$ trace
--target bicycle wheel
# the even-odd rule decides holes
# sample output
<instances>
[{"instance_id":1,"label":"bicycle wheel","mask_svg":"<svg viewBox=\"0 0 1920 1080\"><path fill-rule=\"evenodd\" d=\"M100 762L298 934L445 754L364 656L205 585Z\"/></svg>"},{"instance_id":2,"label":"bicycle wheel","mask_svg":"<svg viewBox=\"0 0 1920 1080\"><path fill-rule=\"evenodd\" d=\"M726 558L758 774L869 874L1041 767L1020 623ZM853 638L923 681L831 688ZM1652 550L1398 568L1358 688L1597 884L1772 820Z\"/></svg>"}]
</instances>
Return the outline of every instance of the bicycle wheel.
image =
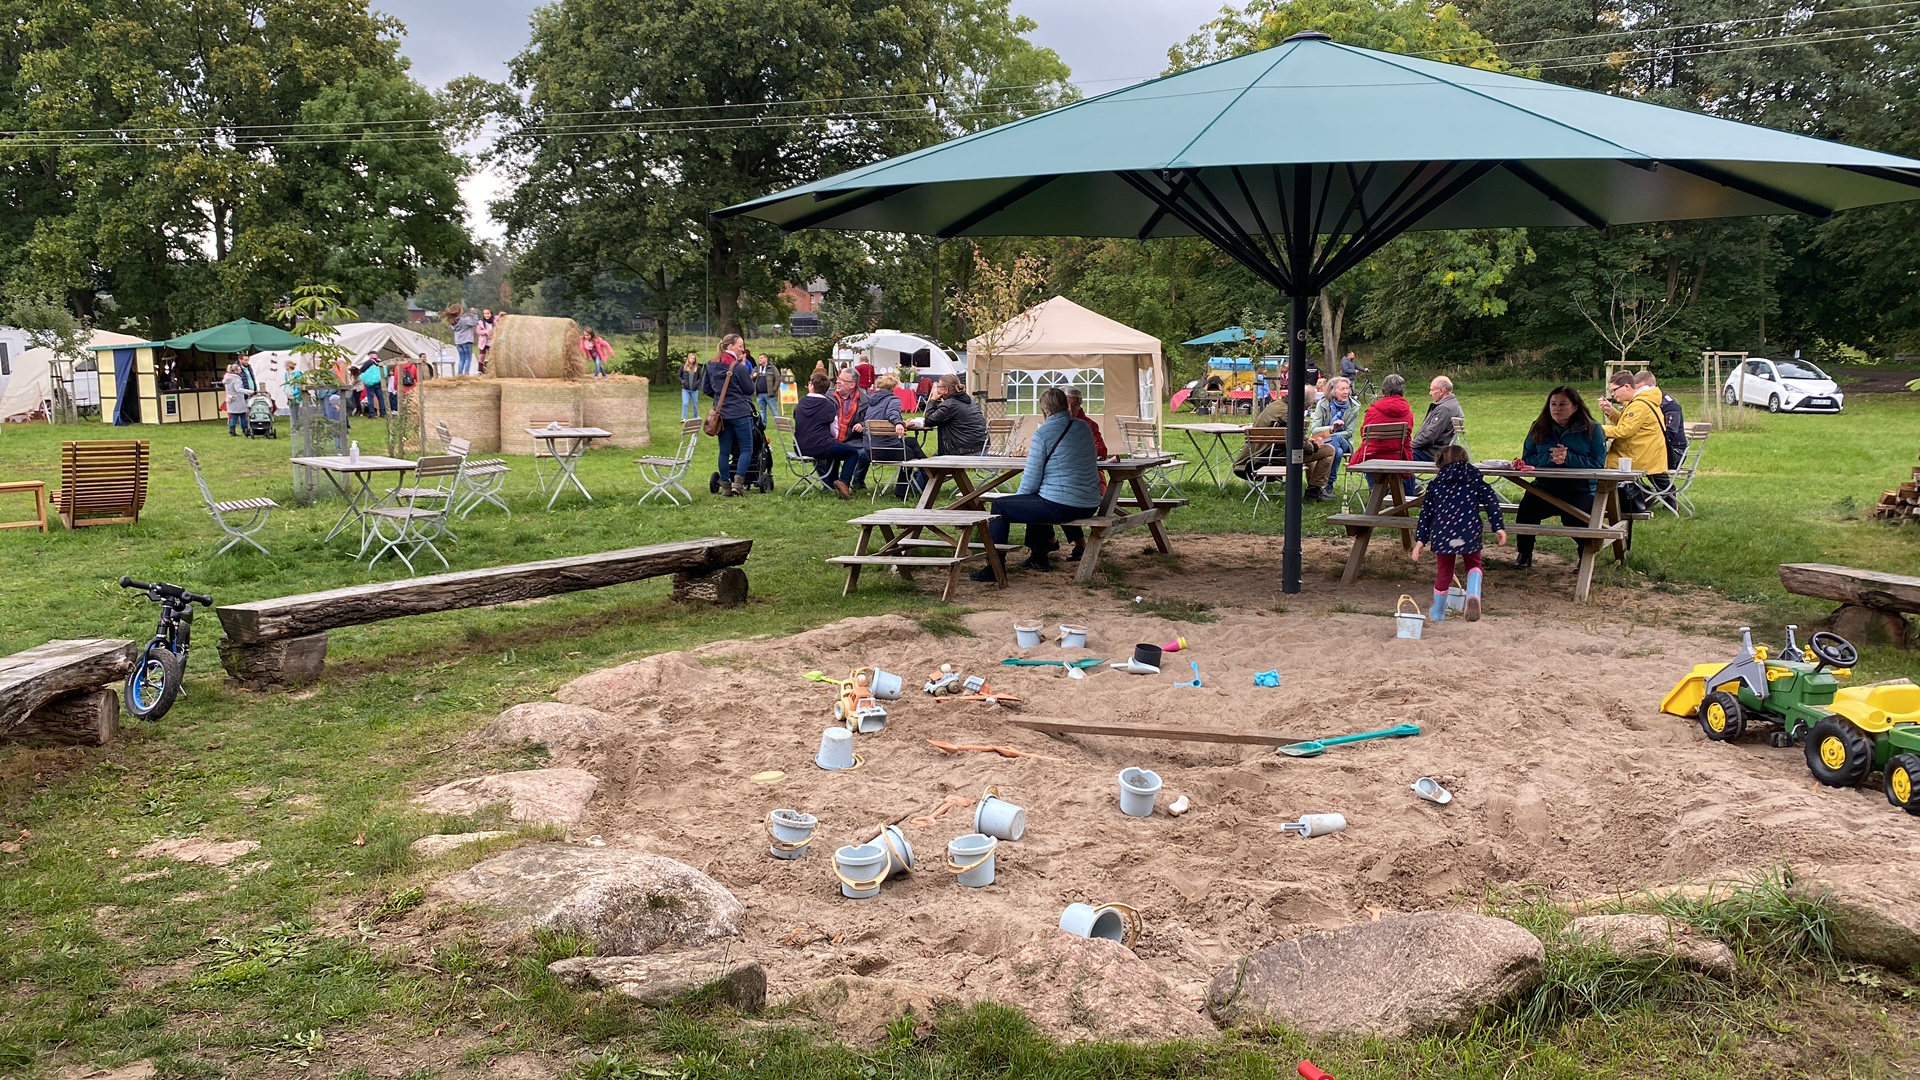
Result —
<instances>
[{"instance_id":1,"label":"bicycle wheel","mask_svg":"<svg viewBox=\"0 0 1920 1080\"><path fill-rule=\"evenodd\" d=\"M157 720L166 714L177 697L183 680L183 664L179 656L166 648L150 644L137 659L126 680L124 696L126 709L140 720Z\"/></svg>"}]
</instances>

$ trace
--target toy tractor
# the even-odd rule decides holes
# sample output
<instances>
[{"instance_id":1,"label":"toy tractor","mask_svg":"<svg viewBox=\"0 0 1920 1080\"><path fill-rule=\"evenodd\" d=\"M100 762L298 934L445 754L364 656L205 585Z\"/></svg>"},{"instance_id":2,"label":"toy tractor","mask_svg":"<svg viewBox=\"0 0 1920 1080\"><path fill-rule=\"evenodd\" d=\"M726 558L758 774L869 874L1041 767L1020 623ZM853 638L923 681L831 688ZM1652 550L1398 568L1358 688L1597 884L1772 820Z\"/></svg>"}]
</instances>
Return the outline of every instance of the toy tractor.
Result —
<instances>
[{"instance_id":1,"label":"toy tractor","mask_svg":"<svg viewBox=\"0 0 1920 1080\"><path fill-rule=\"evenodd\" d=\"M1662 712L1696 719L1709 740L1730 741L1740 737L1750 723L1771 723L1770 744L1779 747L1802 743L1808 767L1820 784L1836 787L1859 786L1873 771L1883 771L1888 801L1920 816L1920 687L1909 683L1863 687L1841 687L1839 680L1849 677L1859 654L1851 643L1831 632L1815 632L1804 649L1796 642L1794 626L1787 626L1787 643L1776 660L1764 646L1753 646L1750 629L1742 626L1742 657L1724 665L1698 665L1662 700Z\"/></svg>"},{"instance_id":2,"label":"toy tractor","mask_svg":"<svg viewBox=\"0 0 1920 1080\"><path fill-rule=\"evenodd\" d=\"M834 707L834 719L850 730L862 734L879 732L886 727L888 712L875 699L869 687L870 676L866 668L853 673L851 678L837 683L839 690Z\"/></svg>"}]
</instances>

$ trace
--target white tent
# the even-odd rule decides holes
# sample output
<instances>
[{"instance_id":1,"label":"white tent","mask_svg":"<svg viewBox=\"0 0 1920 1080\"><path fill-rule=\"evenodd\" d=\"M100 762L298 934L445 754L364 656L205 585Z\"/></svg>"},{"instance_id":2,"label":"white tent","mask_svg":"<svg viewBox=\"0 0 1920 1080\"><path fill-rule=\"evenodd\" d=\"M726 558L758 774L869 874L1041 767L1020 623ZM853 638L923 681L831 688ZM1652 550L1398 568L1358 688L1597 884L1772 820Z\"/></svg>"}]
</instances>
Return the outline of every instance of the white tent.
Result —
<instances>
[{"instance_id":1,"label":"white tent","mask_svg":"<svg viewBox=\"0 0 1920 1080\"><path fill-rule=\"evenodd\" d=\"M27 350L11 361L11 376L0 388L0 421L50 409L53 381L52 370L53 352L45 348L33 348ZM92 334L89 346L131 345L145 342L144 338L96 330ZM89 373L75 373L91 379L91 385L76 388L76 399L81 404L97 404L99 399L97 375Z\"/></svg>"},{"instance_id":2,"label":"white tent","mask_svg":"<svg viewBox=\"0 0 1920 1080\"><path fill-rule=\"evenodd\" d=\"M337 328L336 343L348 351L356 362L371 352L377 352L383 361L415 359L423 353L436 363L434 374L451 375L454 371L452 347L404 326L379 322L341 323ZM254 354L249 360L258 386L267 390L274 400L277 412L287 412L285 380L289 362L297 355L287 351L268 351Z\"/></svg>"},{"instance_id":3,"label":"white tent","mask_svg":"<svg viewBox=\"0 0 1920 1080\"><path fill-rule=\"evenodd\" d=\"M1158 421L1160 393L1167 378L1160 340L1057 296L1027 310L991 332L968 341L970 391L1004 403L1004 415L1022 419L1016 435L1023 440L1038 424L1038 397L1049 387L1081 389L1085 410L1099 420L1111 454L1126 452L1117 418L1123 415Z\"/></svg>"},{"instance_id":4,"label":"white tent","mask_svg":"<svg viewBox=\"0 0 1920 1080\"><path fill-rule=\"evenodd\" d=\"M948 374L959 374L961 369L952 356L940 345L924 337L893 330L883 330L842 338L836 345L833 356L836 361L845 360L855 362L864 357L877 371L908 369L912 374L902 374L902 382L911 385L922 373L936 378Z\"/></svg>"}]
</instances>

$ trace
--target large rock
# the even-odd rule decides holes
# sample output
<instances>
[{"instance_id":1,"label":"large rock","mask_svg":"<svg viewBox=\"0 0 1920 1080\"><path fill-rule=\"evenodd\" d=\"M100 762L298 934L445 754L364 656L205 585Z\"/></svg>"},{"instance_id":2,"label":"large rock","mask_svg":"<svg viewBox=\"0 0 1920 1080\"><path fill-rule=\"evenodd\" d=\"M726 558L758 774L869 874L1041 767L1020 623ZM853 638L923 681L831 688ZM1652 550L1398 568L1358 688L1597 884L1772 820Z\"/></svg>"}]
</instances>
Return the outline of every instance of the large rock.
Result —
<instances>
[{"instance_id":1,"label":"large rock","mask_svg":"<svg viewBox=\"0 0 1920 1080\"><path fill-rule=\"evenodd\" d=\"M1656 914L1597 914L1574 919L1562 931L1566 938L1606 950L1624 958L1649 958L1674 957L1687 967L1720 978L1732 977L1736 968L1736 958L1728 946L1701 934L1690 925Z\"/></svg>"},{"instance_id":2,"label":"large rock","mask_svg":"<svg viewBox=\"0 0 1920 1080\"><path fill-rule=\"evenodd\" d=\"M530 702L514 706L501 713L486 731L486 736L495 742L511 745L535 743L546 747L553 752L590 750L626 730L629 723L599 710L582 705L559 702Z\"/></svg>"},{"instance_id":3,"label":"large rock","mask_svg":"<svg viewBox=\"0 0 1920 1080\"><path fill-rule=\"evenodd\" d=\"M1920 901L1906 885L1912 875L1896 871L1884 864L1859 864L1823 867L1798 873L1791 890L1795 896L1824 901L1833 916L1834 952L1844 959L1873 963L1899 972L1920 964Z\"/></svg>"},{"instance_id":4,"label":"large rock","mask_svg":"<svg viewBox=\"0 0 1920 1080\"><path fill-rule=\"evenodd\" d=\"M765 1008L767 982L764 968L759 961L732 946L713 946L701 949L655 953L644 956L594 956L566 958L548 965L548 969L570 987L608 989L647 1004L662 1004L713 983L720 983L721 999L747 1013L758 1013Z\"/></svg>"},{"instance_id":5,"label":"large rock","mask_svg":"<svg viewBox=\"0 0 1920 1080\"><path fill-rule=\"evenodd\" d=\"M1192 1001L1183 1000L1170 983L1124 945L1110 940L1081 938L1056 929L1036 935L1012 957L1002 977L983 988L979 995L1024 1010L1037 1026L1064 1041L1162 1041L1181 1038L1210 1038L1217 1032Z\"/></svg>"},{"instance_id":6,"label":"large rock","mask_svg":"<svg viewBox=\"0 0 1920 1080\"><path fill-rule=\"evenodd\" d=\"M542 844L519 848L479 863L435 886L439 892L455 900L489 906L505 912L514 926L572 931L589 938L600 956L641 956L665 947L697 947L739 935L744 906L713 878L672 859L624 849Z\"/></svg>"},{"instance_id":7,"label":"large rock","mask_svg":"<svg viewBox=\"0 0 1920 1080\"><path fill-rule=\"evenodd\" d=\"M1480 1011L1500 1004L1536 986L1543 975L1544 947L1530 932L1506 920L1455 912L1429 912L1311 933L1255 951L1216 974L1208 989L1207 1008L1214 1017L1226 1024L1282 1024L1310 1033L1361 1034L1401 1037L1463 1029Z\"/></svg>"},{"instance_id":8,"label":"large rock","mask_svg":"<svg viewBox=\"0 0 1920 1080\"><path fill-rule=\"evenodd\" d=\"M599 781L584 769L556 768L495 774L449 782L413 800L429 811L450 815L472 814L495 804L506 803L510 819L535 824L569 825L580 821Z\"/></svg>"},{"instance_id":9,"label":"large rock","mask_svg":"<svg viewBox=\"0 0 1920 1080\"><path fill-rule=\"evenodd\" d=\"M912 983L853 975L839 975L805 984L785 1005L783 1010L814 1021L822 1034L849 1045L868 1046L886 1042L891 1023L910 1015L918 1025L930 1023L939 1008L958 1003L957 996Z\"/></svg>"},{"instance_id":10,"label":"large rock","mask_svg":"<svg viewBox=\"0 0 1920 1080\"><path fill-rule=\"evenodd\" d=\"M712 681L713 675L696 658L685 652L672 652L647 657L621 665L588 673L560 687L555 696L563 703L587 707L604 712L628 714L647 711L658 706L663 696L678 696L700 691Z\"/></svg>"}]
</instances>

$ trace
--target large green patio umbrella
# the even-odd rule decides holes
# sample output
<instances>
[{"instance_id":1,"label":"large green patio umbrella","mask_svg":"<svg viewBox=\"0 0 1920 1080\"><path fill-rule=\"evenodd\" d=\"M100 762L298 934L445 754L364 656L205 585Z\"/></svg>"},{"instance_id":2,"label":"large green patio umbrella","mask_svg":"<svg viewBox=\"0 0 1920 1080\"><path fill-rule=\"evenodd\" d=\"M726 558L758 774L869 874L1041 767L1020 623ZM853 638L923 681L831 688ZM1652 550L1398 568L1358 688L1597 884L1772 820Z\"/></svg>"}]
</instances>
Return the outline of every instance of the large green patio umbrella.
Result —
<instances>
[{"instance_id":1,"label":"large green patio umbrella","mask_svg":"<svg viewBox=\"0 0 1920 1080\"><path fill-rule=\"evenodd\" d=\"M721 216L745 214L793 229L873 230L955 236L1204 237L1290 298L1289 428L1283 592L1300 588L1304 350L1307 300L1386 242L1406 231L1527 226L1580 226L1790 213L1824 215L1854 207L1920 198L1920 162L1550 83L1342 45L1317 32L1304 32L1273 48L1154 80L718 211Z\"/></svg>"},{"instance_id":2,"label":"large green patio umbrella","mask_svg":"<svg viewBox=\"0 0 1920 1080\"><path fill-rule=\"evenodd\" d=\"M194 349L209 354L250 353L266 350L287 350L310 340L271 325L243 318L174 338L160 343L176 350Z\"/></svg>"}]
</instances>

